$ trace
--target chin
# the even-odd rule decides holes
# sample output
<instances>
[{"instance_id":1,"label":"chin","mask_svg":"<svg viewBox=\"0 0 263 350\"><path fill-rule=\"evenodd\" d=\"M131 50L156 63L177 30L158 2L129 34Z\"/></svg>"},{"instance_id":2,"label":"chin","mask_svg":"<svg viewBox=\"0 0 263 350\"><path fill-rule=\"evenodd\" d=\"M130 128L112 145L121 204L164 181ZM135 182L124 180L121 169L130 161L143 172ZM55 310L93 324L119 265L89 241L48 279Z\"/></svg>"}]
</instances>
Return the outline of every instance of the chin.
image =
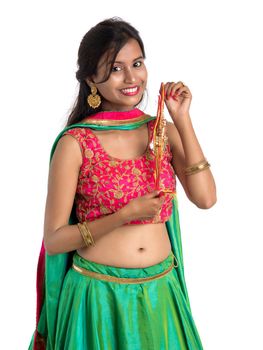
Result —
<instances>
[{"instance_id":1,"label":"chin","mask_svg":"<svg viewBox=\"0 0 263 350\"><path fill-rule=\"evenodd\" d=\"M139 95L141 96L134 96L134 98L131 98L128 104L126 100L126 104L124 100L123 103L123 104L131 106L134 106L134 108L141 103L143 99L143 95Z\"/></svg>"}]
</instances>

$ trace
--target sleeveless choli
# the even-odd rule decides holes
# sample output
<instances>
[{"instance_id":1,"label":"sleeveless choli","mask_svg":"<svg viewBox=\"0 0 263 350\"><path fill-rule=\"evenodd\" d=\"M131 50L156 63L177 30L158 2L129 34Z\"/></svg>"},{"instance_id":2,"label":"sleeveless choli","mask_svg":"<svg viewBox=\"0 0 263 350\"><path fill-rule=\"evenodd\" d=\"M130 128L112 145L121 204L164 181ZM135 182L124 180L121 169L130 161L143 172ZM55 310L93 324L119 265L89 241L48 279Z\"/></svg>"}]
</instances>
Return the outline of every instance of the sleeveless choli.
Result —
<instances>
[{"instance_id":1,"label":"sleeveless choli","mask_svg":"<svg viewBox=\"0 0 263 350\"><path fill-rule=\"evenodd\" d=\"M148 133L148 143L146 151L140 156L134 159L118 159L109 155L102 146L98 138L90 128L85 128L79 127L67 130L63 135L70 135L76 139L79 144L82 154L82 164L80 169L75 198L76 210L77 217L80 222L87 221L92 221L101 217L115 212L120 209L131 200L144 195L154 190L154 177L155 157L150 144L154 127L155 118L147 123ZM169 144L167 141L164 155L161 166L162 171L160 180L161 188L165 188L175 192L176 186L175 172L171 164L172 155ZM125 224L140 224L166 222L172 214L172 201L174 194L164 193L165 199L160 212L154 218L141 220L133 220Z\"/></svg>"}]
</instances>

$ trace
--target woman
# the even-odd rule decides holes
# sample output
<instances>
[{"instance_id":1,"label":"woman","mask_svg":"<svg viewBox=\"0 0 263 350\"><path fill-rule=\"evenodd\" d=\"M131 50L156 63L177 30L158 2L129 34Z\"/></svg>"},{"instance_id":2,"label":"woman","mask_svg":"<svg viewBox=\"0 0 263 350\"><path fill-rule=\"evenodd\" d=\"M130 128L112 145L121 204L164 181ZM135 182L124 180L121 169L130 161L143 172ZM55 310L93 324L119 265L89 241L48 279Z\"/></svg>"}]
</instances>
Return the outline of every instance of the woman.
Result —
<instances>
[{"instance_id":1,"label":"woman","mask_svg":"<svg viewBox=\"0 0 263 350\"><path fill-rule=\"evenodd\" d=\"M78 52L78 69L76 76L80 84L79 96L68 120L67 126L58 136L52 148L44 228L44 241L39 258L37 284L37 328L31 341L30 349L122 349L202 349L202 345L192 316L184 278L179 225L175 193L177 176L190 200L200 208L210 208L216 201L215 184L209 167L193 130L189 113L192 92L181 82L170 82L163 85L164 100L173 121L166 124L159 177L161 190L156 192L155 154L151 148L157 120L136 108L143 98L147 83L147 73L143 43L136 29L124 21L114 18L99 23L84 36Z\"/></svg>"}]
</instances>

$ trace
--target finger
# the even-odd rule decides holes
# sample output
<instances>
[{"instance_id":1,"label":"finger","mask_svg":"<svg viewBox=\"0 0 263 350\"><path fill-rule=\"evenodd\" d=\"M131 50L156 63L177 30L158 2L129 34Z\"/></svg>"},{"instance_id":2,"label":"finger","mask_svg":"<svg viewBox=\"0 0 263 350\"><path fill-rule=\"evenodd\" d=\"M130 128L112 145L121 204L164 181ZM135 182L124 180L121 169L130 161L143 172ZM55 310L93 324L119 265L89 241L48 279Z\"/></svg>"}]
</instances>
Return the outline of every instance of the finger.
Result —
<instances>
[{"instance_id":1,"label":"finger","mask_svg":"<svg viewBox=\"0 0 263 350\"><path fill-rule=\"evenodd\" d=\"M168 82L164 84L164 96L166 97L167 96L167 92L170 84L170 82Z\"/></svg>"},{"instance_id":2,"label":"finger","mask_svg":"<svg viewBox=\"0 0 263 350\"><path fill-rule=\"evenodd\" d=\"M180 82L177 82L173 88L171 92L171 96L172 96L179 92L179 90L185 87L185 85L181 85L184 83Z\"/></svg>"},{"instance_id":3,"label":"finger","mask_svg":"<svg viewBox=\"0 0 263 350\"><path fill-rule=\"evenodd\" d=\"M159 191L158 190L154 190L154 191L147 194L150 198L153 198L159 196Z\"/></svg>"},{"instance_id":4,"label":"finger","mask_svg":"<svg viewBox=\"0 0 263 350\"><path fill-rule=\"evenodd\" d=\"M189 95L189 93L190 95L189 90L187 86L182 86L184 87L181 87L174 93L173 98L175 99L179 96L183 94L185 95Z\"/></svg>"},{"instance_id":5,"label":"finger","mask_svg":"<svg viewBox=\"0 0 263 350\"><path fill-rule=\"evenodd\" d=\"M160 196L161 201L164 202L166 198L165 194L163 192L162 196Z\"/></svg>"},{"instance_id":6,"label":"finger","mask_svg":"<svg viewBox=\"0 0 263 350\"><path fill-rule=\"evenodd\" d=\"M170 83L167 83L167 87L165 91L165 95L166 99L170 99L169 98L171 94L171 91L175 85L176 84L172 82L168 82Z\"/></svg>"},{"instance_id":7,"label":"finger","mask_svg":"<svg viewBox=\"0 0 263 350\"><path fill-rule=\"evenodd\" d=\"M177 91L182 87L184 87L183 83L179 81L180 82L174 83L176 82L169 82L166 84L166 88L165 93L167 99L169 99L169 97L173 97L175 95L176 91Z\"/></svg>"},{"instance_id":8,"label":"finger","mask_svg":"<svg viewBox=\"0 0 263 350\"><path fill-rule=\"evenodd\" d=\"M179 88L175 86L174 86L171 91L170 96L171 97L174 99L175 99L178 97L178 93L179 89L178 91Z\"/></svg>"},{"instance_id":9,"label":"finger","mask_svg":"<svg viewBox=\"0 0 263 350\"><path fill-rule=\"evenodd\" d=\"M167 90L167 95L166 95L169 100L170 96L171 98L172 92L175 88L176 84L173 82L172 84L171 82Z\"/></svg>"}]
</instances>

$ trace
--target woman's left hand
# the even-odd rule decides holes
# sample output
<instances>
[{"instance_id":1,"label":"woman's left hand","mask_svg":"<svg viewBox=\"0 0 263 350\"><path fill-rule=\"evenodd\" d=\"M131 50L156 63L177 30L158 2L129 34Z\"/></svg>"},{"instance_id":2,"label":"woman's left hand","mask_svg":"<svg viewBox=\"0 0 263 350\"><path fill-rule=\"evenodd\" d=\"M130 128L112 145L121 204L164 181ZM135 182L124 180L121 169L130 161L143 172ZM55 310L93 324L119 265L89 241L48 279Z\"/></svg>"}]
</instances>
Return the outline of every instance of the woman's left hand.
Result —
<instances>
[{"instance_id":1,"label":"woman's left hand","mask_svg":"<svg viewBox=\"0 0 263 350\"><path fill-rule=\"evenodd\" d=\"M179 81L180 82L174 83L176 82L169 82L164 84L164 100L167 108L171 117L175 123L180 121L178 120L181 119L189 115L189 110L192 98L192 95L188 87L183 84L183 83Z\"/></svg>"}]
</instances>

